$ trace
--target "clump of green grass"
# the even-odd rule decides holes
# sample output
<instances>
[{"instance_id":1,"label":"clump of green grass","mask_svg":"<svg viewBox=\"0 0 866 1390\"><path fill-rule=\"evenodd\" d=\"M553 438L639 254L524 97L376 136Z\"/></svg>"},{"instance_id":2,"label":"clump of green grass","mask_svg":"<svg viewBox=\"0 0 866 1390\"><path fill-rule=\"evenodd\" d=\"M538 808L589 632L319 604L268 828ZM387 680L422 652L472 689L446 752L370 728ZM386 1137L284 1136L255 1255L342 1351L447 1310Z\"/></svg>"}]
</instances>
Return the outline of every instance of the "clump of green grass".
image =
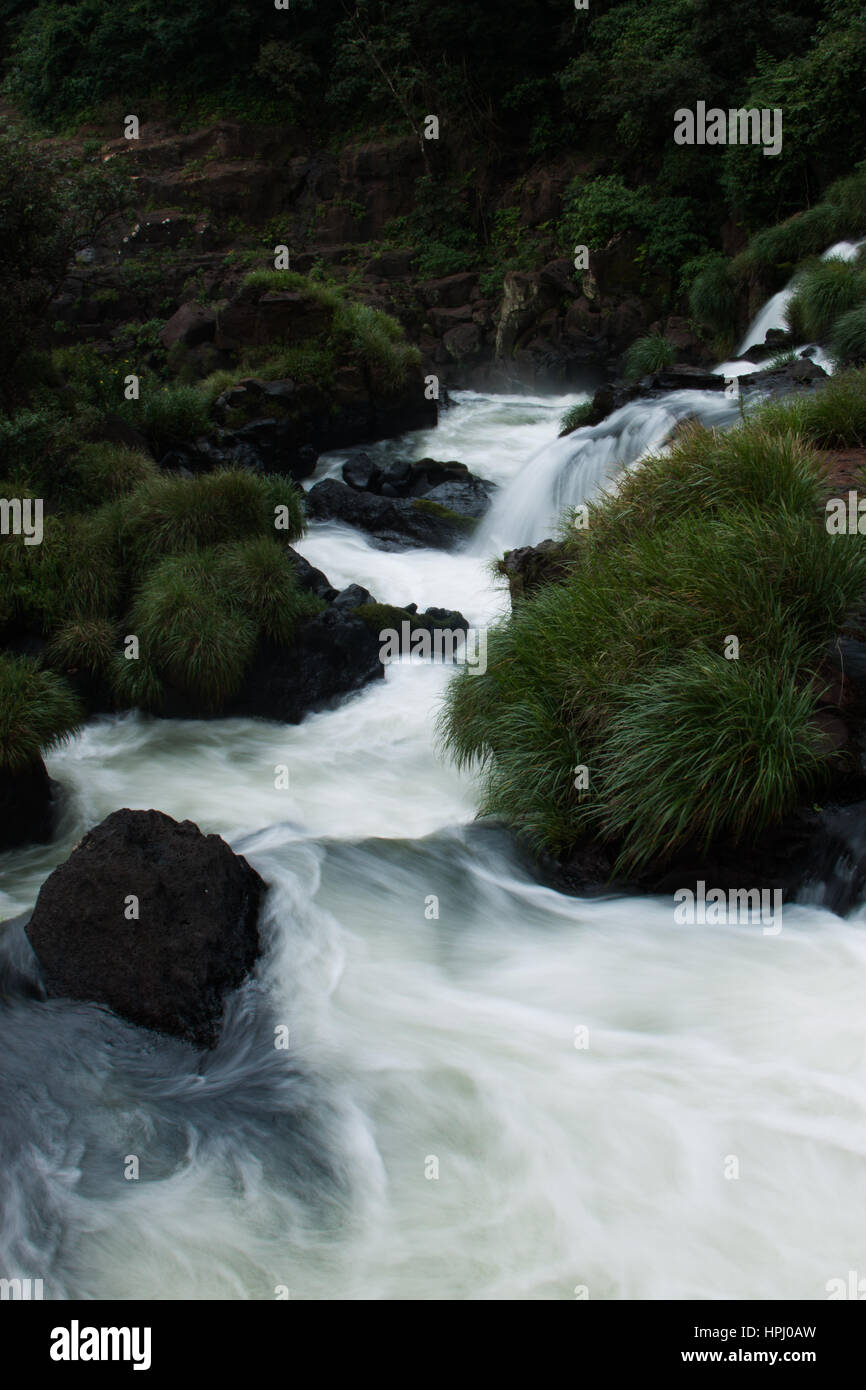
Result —
<instances>
[{"instance_id":1,"label":"clump of green grass","mask_svg":"<svg viewBox=\"0 0 866 1390\"><path fill-rule=\"evenodd\" d=\"M689 292L689 306L692 317L701 327L719 335L729 334L735 329L737 318L737 307L736 294L730 271L730 264L724 257L720 256L710 261L696 275Z\"/></svg>"},{"instance_id":2,"label":"clump of green grass","mask_svg":"<svg viewBox=\"0 0 866 1390\"><path fill-rule=\"evenodd\" d=\"M105 442L82 445L72 462L71 469L78 496L87 506L97 506L111 499L128 495L144 482L157 476L157 466L149 456L126 446Z\"/></svg>"},{"instance_id":3,"label":"clump of green grass","mask_svg":"<svg viewBox=\"0 0 866 1390\"><path fill-rule=\"evenodd\" d=\"M825 647L861 598L866 582L866 552L834 544L822 523L820 470L805 441L752 421L723 435L694 426L682 433L671 449L629 472L618 491L591 506L589 528L570 535L565 574L529 594L489 633L487 672L458 674L449 687L439 729L457 763L480 767L483 792L480 813L498 816L541 852L564 853L583 835L595 836L615 848L618 869L634 870L715 834L756 832L790 808L827 773L833 758L815 722L812 680ZM740 637L739 662L724 659L729 636ZM589 769L589 789L575 789L574 769Z\"/></svg>"},{"instance_id":4,"label":"clump of green grass","mask_svg":"<svg viewBox=\"0 0 866 1390\"><path fill-rule=\"evenodd\" d=\"M240 286L240 297L250 300L256 300L268 293L278 293L289 292L300 293L320 306L336 310L341 302L341 296L338 290L289 270L260 269L249 272L243 279Z\"/></svg>"},{"instance_id":5,"label":"clump of green grass","mask_svg":"<svg viewBox=\"0 0 866 1390\"><path fill-rule=\"evenodd\" d=\"M620 477L616 491L589 504L589 528L598 546L620 543L625 539L686 516L718 516L731 507L768 507L795 514L818 514L822 501L822 472L810 446L790 428L779 432L766 427L760 414L732 431L709 430L694 420L686 424L665 453L650 455ZM581 545L585 532L576 532L567 518L562 530L563 539L573 545Z\"/></svg>"},{"instance_id":6,"label":"clump of green grass","mask_svg":"<svg viewBox=\"0 0 866 1390\"><path fill-rule=\"evenodd\" d=\"M130 620L130 631L139 637L142 656L164 680L199 703L206 711L217 711L239 691L256 642L256 624L223 598L220 591L222 557L217 550L171 556L161 561L145 581L136 597Z\"/></svg>"},{"instance_id":7,"label":"clump of green grass","mask_svg":"<svg viewBox=\"0 0 866 1390\"><path fill-rule=\"evenodd\" d=\"M589 423L593 411L592 400L576 403L567 409L562 416L560 422L560 438Z\"/></svg>"},{"instance_id":8,"label":"clump of green grass","mask_svg":"<svg viewBox=\"0 0 866 1390\"><path fill-rule=\"evenodd\" d=\"M165 473L147 481L128 498L124 515L122 540L138 568L158 557L261 535L275 535L288 542L303 534L304 518L301 495L291 481L275 476L259 476L246 471L225 469L188 478ZM276 521L287 523L275 531Z\"/></svg>"},{"instance_id":9,"label":"clump of green grass","mask_svg":"<svg viewBox=\"0 0 866 1390\"><path fill-rule=\"evenodd\" d=\"M845 209L838 204L821 203L777 225L758 232L731 264L732 273L739 279L755 274L773 286L784 283L797 265L808 257L820 254L831 244L845 235L849 225Z\"/></svg>"},{"instance_id":10,"label":"clump of green grass","mask_svg":"<svg viewBox=\"0 0 866 1390\"><path fill-rule=\"evenodd\" d=\"M634 382L642 377L666 369L674 363L676 356L676 349L662 334L652 334L639 339L631 345L625 356L623 374L626 381Z\"/></svg>"},{"instance_id":11,"label":"clump of green grass","mask_svg":"<svg viewBox=\"0 0 866 1390\"><path fill-rule=\"evenodd\" d=\"M19 771L33 764L47 751L57 746L74 733L80 725L83 712L72 690L62 678L26 657L0 653L0 768L11 772Z\"/></svg>"},{"instance_id":12,"label":"clump of green grass","mask_svg":"<svg viewBox=\"0 0 866 1390\"><path fill-rule=\"evenodd\" d=\"M396 390L404 384L411 372L419 367L422 359L419 349L407 343L402 325L389 315L368 305L347 300L341 306L334 320L334 335L337 341L343 340L351 353L361 358L386 391Z\"/></svg>"},{"instance_id":13,"label":"clump of green grass","mask_svg":"<svg viewBox=\"0 0 866 1390\"><path fill-rule=\"evenodd\" d=\"M314 616L326 608L326 604L298 586L284 546L269 537L256 537L224 548L220 564L220 581L222 592L271 640L281 644L290 644L300 621Z\"/></svg>"},{"instance_id":14,"label":"clump of green grass","mask_svg":"<svg viewBox=\"0 0 866 1390\"><path fill-rule=\"evenodd\" d=\"M82 670L92 675L102 674L109 669L118 649L117 631L113 622L100 618L77 618L64 623L53 635L48 645L46 656L50 664L66 671Z\"/></svg>"},{"instance_id":15,"label":"clump of green grass","mask_svg":"<svg viewBox=\"0 0 866 1390\"><path fill-rule=\"evenodd\" d=\"M141 430L159 451L172 444L191 440L204 433L208 427L209 405L206 395L193 385L176 382L160 386L145 385L139 401L124 402L122 414L129 422Z\"/></svg>"},{"instance_id":16,"label":"clump of green grass","mask_svg":"<svg viewBox=\"0 0 866 1390\"><path fill-rule=\"evenodd\" d=\"M795 433L817 448L852 448L866 446L866 369L838 373L820 386L819 390L759 405L750 418L772 433Z\"/></svg>"},{"instance_id":17,"label":"clump of green grass","mask_svg":"<svg viewBox=\"0 0 866 1390\"><path fill-rule=\"evenodd\" d=\"M837 319L866 300L866 275L851 263L835 258L810 265L801 275L786 310L786 320L790 328L796 335L819 341L825 341Z\"/></svg>"},{"instance_id":18,"label":"clump of green grass","mask_svg":"<svg viewBox=\"0 0 866 1390\"><path fill-rule=\"evenodd\" d=\"M629 868L640 869L653 856L663 857L690 839L706 848L716 835L761 831L793 807L800 787L816 787L827 774L826 739L814 719L814 695L792 669L780 670L767 663L730 661L718 654L695 649L681 659L637 678L620 692L597 768L605 786L605 803L600 819L601 833L615 840L629 839L633 846L626 858ZM652 836L645 835L646 822L652 822Z\"/></svg>"},{"instance_id":19,"label":"clump of green grass","mask_svg":"<svg viewBox=\"0 0 866 1390\"><path fill-rule=\"evenodd\" d=\"M116 701L122 708L135 708L155 712L164 706L166 693L164 682L153 661L140 655L137 659L117 653L108 669L109 682Z\"/></svg>"},{"instance_id":20,"label":"clump of green grass","mask_svg":"<svg viewBox=\"0 0 866 1390\"><path fill-rule=\"evenodd\" d=\"M843 315L833 326L830 337L829 350L836 364L842 367L866 364L866 304L863 304Z\"/></svg>"}]
</instances>

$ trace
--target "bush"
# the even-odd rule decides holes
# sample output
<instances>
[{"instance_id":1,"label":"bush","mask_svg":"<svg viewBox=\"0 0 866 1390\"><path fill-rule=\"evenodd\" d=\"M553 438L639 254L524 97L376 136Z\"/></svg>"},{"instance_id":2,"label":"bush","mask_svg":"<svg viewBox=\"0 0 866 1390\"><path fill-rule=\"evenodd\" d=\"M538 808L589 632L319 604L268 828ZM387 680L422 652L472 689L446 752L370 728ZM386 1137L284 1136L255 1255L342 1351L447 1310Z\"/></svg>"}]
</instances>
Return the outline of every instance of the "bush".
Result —
<instances>
[{"instance_id":1,"label":"bush","mask_svg":"<svg viewBox=\"0 0 866 1390\"><path fill-rule=\"evenodd\" d=\"M112 622L97 618L79 618L67 622L55 632L48 646L46 654L49 664L54 665L65 671L82 670L93 675L101 674L109 669L117 652L118 641L116 628Z\"/></svg>"},{"instance_id":2,"label":"bush","mask_svg":"<svg viewBox=\"0 0 866 1390\"><path fill-rule=\"evenodd\" d=\"M829 350L837 366L851 366L866 363L866 303L844 314L834 325L830 337Z\"/></svg>"},{"instance_id":3,"label":"bush","mask_svg":"<svg viewBox=\"0 0 866 1390\"><path fill-rule=\"evenodd\" d=\"M56 674L42 669L29 658L0 653L0 767L9 771L17 771L31 765L45 752L58 745L76 731L82 719L82 710L70 687Z\"/></svg>"},{"instance_id":4,"label":"bush","mask_svg":"<svg viewBox=\"0 0 866 1390\"><path fill-rule=\"evenodd\" d=\"M299 621L323 611L326 605L308 592L299 588L285 547L269 537L259 537L226 547L220 560L220 585L225 597L238 606L268 638L277 643L289 644L294 636Z\"/></svg>"},{"instance_id":5,"label":"bush","mask_svg":"<svg viewBox=\"0 0 866 1390\"><path fill-rule=\"evenodd\" d=\"M600 819L601 833L615 839L629 838L632 847L625 860L631 868L641 868L652 856L664 856L690 838L707 847L714 836L727 832L738 838L747 830L759 832L793 807L802 789L817 786L827 771L826 740L814 717L814 695L790 670L780 671L770 664L729 661L719 654L693 650L678 661L638 678L621 691L599 762L599 774L605 785L605 805Z\"/></svg>"},{"instance_id":6,"label":"bush","mask_svg":"<svg viewBox=\"0 0 866 1390\"><path fill-rule=\"evenodd\" d=\"M642 338L633 343L625 355L623 373L626 381L635 381L646 375L661 371L672 365L676 357L676 351L672 343L659 334L654 334Z\"/></svg>"},{"instance_id":7,"label":"bush","mask_svg":"<svg viewBox=\"0 0 866 1390\"><path fill-rule=\"evenodd\" d=\"M592 400L576 403L567 409L561 418L560 425L560 438L587 424L592 417L593 409Z\"/></svg>"},{"instance_id":8,"label":"bush","mask_svg":"<svg viewBox=\"0 0 866 1390\"><path fill-rule=\"evenodd\" d=\"M735 328L737 320L737 309L736 296L730 273L729 263L720 255L707 262L694 278L689 293L689 304L692 317L703 328L717 334L729 333Z\"/></svg>"},{"instance_id":9,"label":"bush","mask_svg":"<svg viewBox=\"0 0 866 1390\"><path fill-rule=\"evenodd\" d=\"M752 419L768 431L776 433L794 431L807 441L820 448L853 448L866 446L866 370L844 372L831 378L818 391L757 406Z\"/></svg>"},{"instance_id":10,"label":"bush","mask_svg":"<svg viewBox=\"0 0 866 1390\"><path fill-rule=\"evenodd\" d=\"M219 470L188 478L163 473L140 486L126 501L121 539L135 566L140 567L158 557L259 535L275 535L275 507L286 506L288 527L277 532L286 543L301 536L304 526L302 499L291 480L232 470Z\"/></svg>"},{"instance_id":11,"label":"bush","mask_svg":"<svg viewBox=\"0 0 866 1390\"><path fill-rule=\"evenodd\" d=\"M732 263L732 273L740 279L753 275L765 280L773 289L788 281L796 266L806 258L820 254L846 234L847 219L842 209L834 205L821 203L781 223L758 232L751 240L745 250L735 257Z\"/></svg>"},{"instance_id":12,"label":"bush","mask_svg":"<svg viewBox=\"0 0 866 1390\"><path fill-rule=\"evenodd\" d=\"M207 398L196 386L178 383L162 386L152 386L145 383L139 401L125 401L116 411L153 441L159 452L173 443L187 441L205 432L208 426L209 406Z\"/></svg>"},{"instance_id":13,"label":"bush","mask_svg":"<svg viewBox=\"0 0 866 1390\"><path fill-rule=\"evenodd\" d=\"M459 763L479 765L484 789L480 813L497 815L540 851L561 853L587 833L610 843L618 853L617 868L635 868L720 832L738 836L771 823L819 781L832 756L812 719L815 703L811 682L826 646L862 595L866 576L864 549L834 545L823 525L820 470L801 441L751 423L724 435L694 427L677 440L669 457L657 456L627 475L617 493L591 506L589 529L571 533L565 577L530 594L489 633L487 672L462 673L450 683L440 726L446 745ZM724 643L732 632L741 635L740 662L724 660ZM579 764L589 769L589 789L576 791L573 771Z\"/></svg>"},{"instance_id":14,"label":"bush","mask_svg":"<svg viewBox=\"0 0 866 1390\"><path fill-rule=\"evenodd\" d=\"M826 339L836 319L866 300L866 274L850 263L834 257L809 266L798 279L792 298L787 306L786 317L789 327L804 330L806 338L822 341Z\"/></svg>"},{"instance_id":15,"label":"bush","mask_svg":"<svg viewBox=\"0 0 866 1390\"><path fill-rule=\"evenodd\" d=\"M359 356L372 372L378 375L386 389L395 390L405 383L411 371L418 368L421 362L420 350L406 342L403 327L390 316L368 305L348 301L341 308L335 319L334 328L335 336L344 340L352 354Z\"/></svg>"},{"instance_id":16,"label":"bush","mask_svg":"<svg viewBox=\"0 0 866 1390\"><path fill-rule=\"evenodd\" d=\"M239 689L255 646L256 624L223 599L220 592L221 557L214 550L164 559L142 585L134 604L129 629L139 637L142 657L155 672L211 712L219 710Z\"/></svg>"},{"instance_id":17,"label":"bush","mask_svg":"<svg viewBox=\"0 0 866 1390\"><path fill-rule=\"evenodd\" d=\"M157 466L149 456L126 446L104 442L87 444L79 450L72 461L70 471L77 496L87 505L99 506L102 502L130 494L144 482L159 475Z\"/></svg>"}]
</instances>

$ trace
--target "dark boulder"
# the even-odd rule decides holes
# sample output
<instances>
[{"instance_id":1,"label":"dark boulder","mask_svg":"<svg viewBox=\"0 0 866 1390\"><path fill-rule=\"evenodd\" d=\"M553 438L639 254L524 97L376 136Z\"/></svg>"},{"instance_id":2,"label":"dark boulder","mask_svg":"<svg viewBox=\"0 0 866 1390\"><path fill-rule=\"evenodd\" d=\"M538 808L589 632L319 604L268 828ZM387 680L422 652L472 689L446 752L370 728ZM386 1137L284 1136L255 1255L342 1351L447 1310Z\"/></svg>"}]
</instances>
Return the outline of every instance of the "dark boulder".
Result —
<instances>
[{"instance_id":1,"label":"dark boulder","mask_svg":"<svg viewBox=\"0 0 866 1390\"><path fill-rule=\"evenodd\" d=\"M48 994L104 1004L131 1023L188 1040L201 1048L213 1046L218 1037L226 993L240 985L255 963L260 950L257 921L265 886L257 873L217 835L205 835L190 821L179 823L160 812L123 810L113 813L79 842L67 862L55 870L43 885L26 932L39 960Z\"/></svg>"},{"instance_id":2,"label":"dark boulder","mask_svg":"<svg viewBox=\"0 0 866 1390\"><path fill-rule=\"evenodd\" d=\"M345 483L356 490L363 491L370 489L379 472L378 468L364 451L354 455L343 465L342 476Z\"/></svg>"},{"instance_id":3,"label":"dark boulder","mask_svg":"<svg viewBox=\"0 0 866 1390\"><path fill-rule=\"evenodd\" d=\"M297 582L300 586L326 602L332 602L337 596L338 592L330 583L324 573L313 566L299 553L289 546L286 551L293 565Z\"/></svg>"},{"instance_id":4,"label":"dark boulder","mask_svg":"<svg viewBox=\"0 0 866 1390\"><path fill-rule=\"evenodd\" d=\"M475 521L489 503L488 486L476 478L470 483L447 485L447 501L438 501L436 488L427 496L418 498L381 496L370 492L359 492L330 477L315 485L306 496L308 514L313 520L343 522L366 532L388 547L423 546L448 548L474 528Z\"/></svg>"},{"instance_id":5,"label":"dark boulder","mask_svg":"<svg viewBox=\"0 0 866 1390\"><path fill-rule=\"evenodd\" d=\"M526 546L506 552L498 566L499 572L507 579L512 604L542 587L565 578L568 571L565 544L547 538L535 546Z\"/></svg>"},{"instance_id":6,"label":"dark boulder","mask_svg":"<svg viewBox=\"0 0 866 1390\"><path fill-rule=\"evenodd\" d=\"M380 644L377 635L361 620L353 616L352 609L357 606L351 599L335 604L300 628L293 643L285 648L265 640L260 642L242 692L227 712L297 724L310 712L332 706L339 699L384 676L384 668L379 659Z\"/></svg>"},{"instance_id":7,"label":"dark boulder","mask_svg":"<svg viewBox=\"0 0 866 1390\"><path fill-rule=\"evenodd\" d=\"M27 767L14 771L0 768L0 850L29 843L50 841L53 833L55 804L53 793L54 786L43 761L39 759Z\"/></svg>"},{"instance_id":8,"label":"dark boulder","mask_svg":"<svg viewBox=\"0 0 866 1390\"><path fill-rule=\"evenodd\" d=\"M792 390L809 389L826 380L828 375L822 367L807 358L799 358L783 366L775 369L771 367L753 373L749 373L739 378L740 393L749 394L757 391L768 392L773 395L784 395Z\"/></svg>"}]
</instances>

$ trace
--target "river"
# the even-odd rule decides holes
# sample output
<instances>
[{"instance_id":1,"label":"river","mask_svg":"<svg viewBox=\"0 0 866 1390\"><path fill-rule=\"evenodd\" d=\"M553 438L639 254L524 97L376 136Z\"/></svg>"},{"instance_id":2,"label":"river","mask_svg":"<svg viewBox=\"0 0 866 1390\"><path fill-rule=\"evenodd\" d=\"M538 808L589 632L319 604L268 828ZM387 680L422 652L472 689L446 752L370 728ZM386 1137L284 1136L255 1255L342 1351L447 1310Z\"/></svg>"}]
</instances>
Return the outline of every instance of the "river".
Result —
<instances>
[{"instance_id":1,"label":"river","mask_svg":"<svg viewBox=\"0 0 866 1390\"><path fill-rule=\"evenodd\" d=\"M44 878L89 827L120 806L157 809L223 835L271 885L263 926L268 948L255 978L234 998L220 1047L201 1059L178 1043L134 1030L95 1006L12 997L0 1011L0 1060L7 1098L0 1120L0 1273L43 1279L47 1298L460 1299L816 1298L864 1260L866 1212L855 1199L866 1151L866 936L861 912L844 921L813 905L786 908L783 932L771 937L753 926L677 926L670 899L570 899L534 882L499 829L473 824L477 787L439 755L432 729L449 671L405 660L357 696L294 727L249 720L173 722L130 714L97 720L47 762L69 795L58 840L1 857L0 918L28 911ZM458 393L435 430L369 449L380 457L455 458L500 485L489 517L464 551L382 552L345 526L315 524L298 548L338 586L361 582L381 601L459 608L474 626L487 625L508 603L488 563L506 547L544 539L562 506L581 502L690 414L724 426L739 410L723 393L680 391L659 402L634 402L597 427L557 440L561 411L577 399ZM274 765L289 765L290 789L274 790ZM339 469L341 454L321 461L317 478ZM274 1047L275 1029L288 1026L289 1049Z\"/></svg>"}]
</instances>

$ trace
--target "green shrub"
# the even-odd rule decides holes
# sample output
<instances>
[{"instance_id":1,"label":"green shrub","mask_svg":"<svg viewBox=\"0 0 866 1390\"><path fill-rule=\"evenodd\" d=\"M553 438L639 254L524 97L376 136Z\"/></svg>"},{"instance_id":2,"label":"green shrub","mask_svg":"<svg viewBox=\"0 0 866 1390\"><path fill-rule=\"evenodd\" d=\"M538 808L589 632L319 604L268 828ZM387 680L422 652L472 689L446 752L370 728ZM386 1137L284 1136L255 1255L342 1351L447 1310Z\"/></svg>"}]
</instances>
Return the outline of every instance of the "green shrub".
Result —
<instances>
[{"instance_id":1,"label":"green shrub","mask_svg":"<svg viewBox=\"0 0 866 1390\"><path fill-rule=\"evenodd\" d=\"M739 278L754 275L763 279L774 288L784 283L798 264L807 258L821 253L846 234L847 220L842 207L821 203L781 223L758 232L751 240L745 250L735 257L731 265L732 273Z\"/></svg>"},{"instance_id":2,"label":"green shrub","mask_svg":"<svg viewBox=\"0 0 866 1390\"><path fill-rule=\"evenodd\" d=\"M104 442L86 444L78 452L72 461L70 469L77 495L88 505L99 505L105 501L132 493L141 483L158 475L157 466L149 456L126 446Z\"/></svg>"},{"instance_id":3,"label":"green shrub","mask_svg":"<svg viewBox=\"0 0 866 1390\"><path fill-rule=\"evenodd\" d=\"M35 762L43 753L57 746L77 730L82 718L82 710L71 688L55 673L41 669L36 663L25 657L0 653L0 768L15 772Z\"/></svg>"},{"instance_id":4,"label":"green shrub","mask_svg":"<svg viewBox=\"0 0 866 1390\"><path fill-rule=\"evenodd\" d=\"M218 711L240 688L255 645L256 625L223 598L220 592L221 555L213 550L164 558L140 587L130 617L130 630L139 637L142 658L169 683L198 702L208 711Z\"/></svg>"},{"instance_id":5,"label":"green shrub","mask_svg":"<svg viewBox=\"0 0 866 1390\"><path fill-rule=\"evenodd\" d=\"M288 512L288 527L275 532L281 540L290 541L302 535L304 524L301 495L290 480L232 470L219 470L187 478L164 473L145 482L127 500L124 513L123 542L137 567L157 557L260 535L274 535L275 507L284 506Z\"/></svg>"},{"instance_id":6,"label":"green shrub","mask_svg":"<svg viewBox=\"0 0 866 1390\"><path fill-rule=\"evenodd\" d=\"M135 708L155 712L163 707L166 695L164 682L152 660L139 655L138 659L128 658L118 652L107 669L112 692L119 705L125 708Z\"/></svg>"},{"instance_id":7,"label":"green shrub","mask_svg":"<svg viewBox=\"0 0 866 1390\"><path fill-rule=\"evenodd\" d=\"M609 842L618 853L617 868L635 868L720 832L738 835L766 826L818 782L832 755L812 719L815 703L811 682L827 645L861 597L866 579L866 551L835 545L822 524L820 469L801 441L751 422L724 435L694 427L677 438L669 456L658 456L629 472L617 493L591 506L589 528L572 534L564 577L529 594L489 634L486 673L461 672L450 684L439 729L457 762L480 767L483 791L480 813L500 817L539 850L560 854L586 833ZM730 633L740 636L740 661L726 662L723 652ZM589 789L575 790L574 768L589 769Z\"/></svg>"},{"instance_id":8,"label":"green shrub","mask_svg":"<svg viewBox=\"0 0 866 1390\"><path fill-rule=\"evenodd\" d=\"M719 256L706 263L694 278L689 293L689 303L691 315L700 326L720 335L729 332L736 326L737 312L736 294L731 278L729 264L724 257Z\"/></svg>"},{"instance_id":9,"label":"green shrub","mask_svg":"<svg viewBox=\"0 0 866 1390\"><path fill-rule=\"evenodd\" d=\"M118 635L114 624L106 619L94 618L77 618L63 624L53 635L47 649L46 656L49 663L65 671L83 670L94 675L101 674L109 669L118 649Z\"/></svg>"},{"instance_id":10,"label":"green shrub","mask_svg":"<svg viewBox=\"0 0 866 1390\"><path fill-rule=\"evenodd\" d=\"M866 304L862 304L839 318L832 328L829 346L830 353L837 365L842 366L860 365L866 362Z\"/></svg>"},{"instance_id":11,"label":"green shrub","mask_svg":"<svg viewBox=\"0 0 866 1390\"><path fill-rule=\"evenodd\" d=\"M818 391L760 405L752 412L754 421L770 432L795 432L819 448L853 448L866 446L866 370L839 373L822 385Z\"/></svg>"},{"instance_id":12,"label":"green shrub","mask_svg":"<svg viewBox=\"0 0 866 1390\"><path fill-rule=\"evenodd\" d=\"M119 413L151 439L159 450L172 444L190 440L206 431L209 417L209 405L206 396L195 386L181 383L159 386L143 383L140 401L124 401Z\"/></svg>"},{"instance_id":13,"label":"green shrub","mask_svg":"<svg viewBox=\"0 0 866 1390\"><path fill-rule=\"evenodd\" d=\"M620 477L616 491L590 504L589 525L597 546L613 544L686 516L719 516L728 508L765 506L793 514L819 514L822 501L822 471L807 442L789 429L778 432L767 429L760 414L734 430L712 431L693 421L683 428L666 453L650 455ZM563 530L564 539L580 545L583 535L567 525Z\"/></svg>"},{"instance_id":14,"label":"green shrub","mask_svg":"<svg viewBox=\"0 0 866 1390\"><path fill-rule=\"evenodd\" d=\"M805 330L805 337L816 340L825 340L837 319L866 300L866 275L851 263L835 258L812 264L798 279L792 298L787 306L786 317L789 327Z\"/></svg>"},{"instance_id":15,"label":"green shrub","mask_svg":"<svg viewBox=\"0 0 866 1390\"><path fill-rule=\"evenodd\" d=\"M290 292L300 293L321 306L336 310L339 306L342 298L338 290L310 278L288 270L258 269L248 273L241 282L239 293L242 298L252 300L260 299L264 294Z\"/></svg>"},{"instance_id":16,"label":"green shrub","mask_svg":"<svg viewBox=\"0 0 866 1390\"><path fill-rule=\"evenodd\" d=\"M637 678L620 692L597 769L605 787L605 804L600 819L601 833L615 840L628 839L632 847L624 860L631 868L641 868L652 856L664 856L690 839L706 847L714 836L727 832L738 838L746 831L759 832L792 808L804 790L816 787L827 773L826 739L814 719L814 694L790 671L767 664L726 660L721 654L693 650L678 661Z\"/></svg>"},{"instance_id":17,"label":"green shrub","mask_svg":"<svg viewBox=\"0 0 866 1390\"><path fill-rule=\"evenodd\" d=\"M593 413L592 400L575 403L566 410L560 420L560 437L568 434L588 423Z\"/></svg>"},{"instance_id":18,"label":"green shrub","mask_svg":"<svg viewBox=\"0 0 866 1390\"><path fill-rule=\"evenodd\" d=\"M405 382L411 371L420 367L421 355L419 350L406 342L403 327L389 315L368 305L352 301L344 303L335 318L334 327L335 337L343 339L352 353L360 357L373 373L378 375L386 388L396 390Z\"/></svg>"},{"instance_id":19,"label":"green shrub","mask_svg":"<svg viewBox=\"0 0 866 1390\"><path fill-rule=\"evenodd\" d=\"M673 344L659 334L654 334L643 337L632 344L625 355L623 373L626 381L635 381L646 375L661 371L671 366L676 358L676 351Z\"/></svg>"},{"instance_id":20,"label":"green shrub","mask_svg":"<svg viewBox=\"0 0 866 1390\"><path fill-rule=\"evenodd\" d=\"M227 599L239 606L267 637L278 643L289 644L295 634L299 621L323 611L326 605L308 592L298 587L285 547L270 537L258 537L226 547L221 558L221 589Z\"/></svg>"},{"instance_id":21,"label":"green shrub","mask_svg":"<svg viewBox=\"0 0 866 1390\"><path fill-rule=\"evenodd\" d=\"M844 229L839 235L846 237L858 237L866 233L866 168L861 167L854 174L836 181L825 191L824 202L840 210L840 224Z\"/></svg>"}]
</instances>

